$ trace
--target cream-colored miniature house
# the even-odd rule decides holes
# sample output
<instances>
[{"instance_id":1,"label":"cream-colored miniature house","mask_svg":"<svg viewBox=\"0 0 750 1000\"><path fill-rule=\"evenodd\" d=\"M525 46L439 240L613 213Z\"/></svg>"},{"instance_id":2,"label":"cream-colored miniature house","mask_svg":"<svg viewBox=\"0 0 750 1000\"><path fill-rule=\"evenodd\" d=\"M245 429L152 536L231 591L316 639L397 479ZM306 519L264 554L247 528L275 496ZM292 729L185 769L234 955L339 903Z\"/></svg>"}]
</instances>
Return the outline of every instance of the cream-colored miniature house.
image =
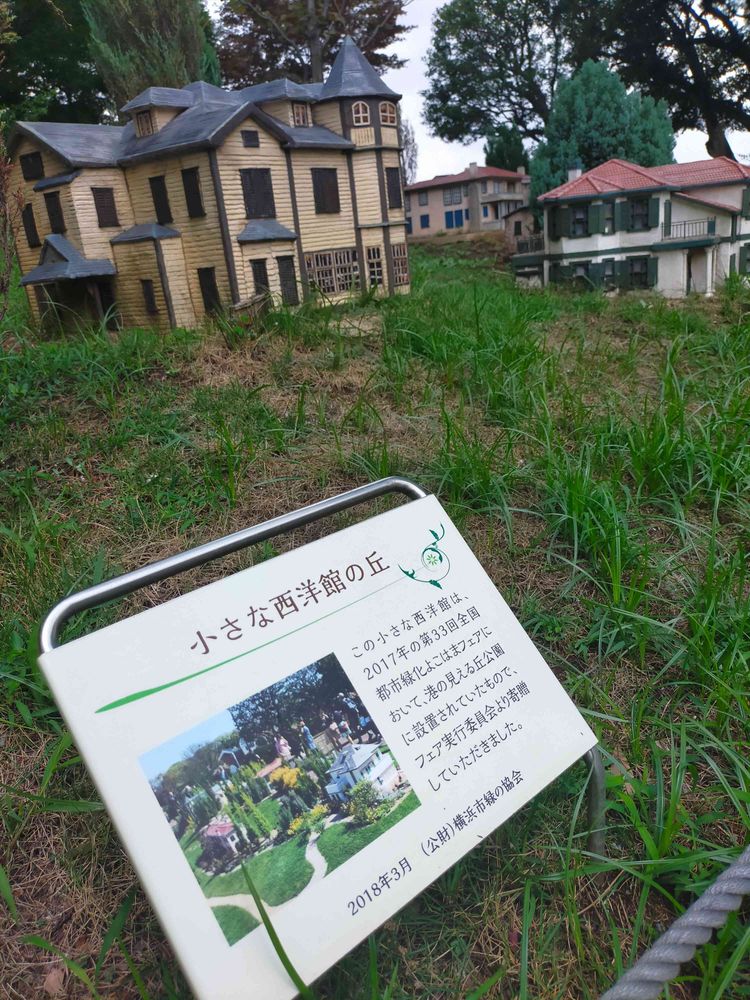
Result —
<instances>
[{"instance_id":1,"label":"cream-colored miniature house","mask_svg":"<svg viewBox=\"0 0 750 1000\"><path fill-rule=\"evenodd\" d=\"M372 287L390 293L408 290L409 277L399 153L397 95L385 85L350 38L345 40L325 83L301 85L282 79L230 92L199 81L180 89L151 87L121 109L131 119L124 127L19 121L11 134L10 148L24 205L17 245L22 277L36 318L50 308L76 316L113 317L125 326L192 327L216 307L241 308L270 294L275 301L294 306L314 290L332 301Z\"/></svg>"}]
</instances>

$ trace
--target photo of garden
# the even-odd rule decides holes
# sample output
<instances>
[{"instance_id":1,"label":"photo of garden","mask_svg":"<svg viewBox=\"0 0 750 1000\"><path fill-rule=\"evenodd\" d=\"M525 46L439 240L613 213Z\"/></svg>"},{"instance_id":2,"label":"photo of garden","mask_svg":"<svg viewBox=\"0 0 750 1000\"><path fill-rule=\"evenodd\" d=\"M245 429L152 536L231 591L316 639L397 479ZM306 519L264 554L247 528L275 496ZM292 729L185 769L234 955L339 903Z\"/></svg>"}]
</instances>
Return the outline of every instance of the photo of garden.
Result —
<instances>
[{"instance_id":1,"label":"photo of garden","mask_svg":"<svg viewBox=\"0 0 750 1000\"><path fill-rule=\"evenodd\" d=\"M247 883L248 875L269 912L291 901L387 831L420 805L417 797L336 657L330 653L141 756L141 764L165 816L230 945L234 944L262 923Z\"/></svg>"}]
</instances>

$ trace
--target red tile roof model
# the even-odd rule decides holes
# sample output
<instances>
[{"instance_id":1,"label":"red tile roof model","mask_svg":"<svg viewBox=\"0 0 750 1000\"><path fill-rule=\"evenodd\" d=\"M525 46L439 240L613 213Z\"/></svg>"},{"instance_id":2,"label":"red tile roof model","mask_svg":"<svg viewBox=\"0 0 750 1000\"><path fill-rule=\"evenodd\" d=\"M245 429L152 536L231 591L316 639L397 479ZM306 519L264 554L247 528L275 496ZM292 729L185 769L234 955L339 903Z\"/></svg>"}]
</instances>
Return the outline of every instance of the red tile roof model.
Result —
<instances>
[{"instance_id":1,"label":"red tile roof model","mask_svg":"<svg viewBox=\"0 0 750 1000\"><path fill-rule=\"evenodd\" d=\"M202 832L205 837L225 837L234 831L234 826L232 822L228 821L215 821L206 826Z\"/></svg>"},{"instance_id":2,"label":"red tile roof model","mask_svg":"<svg viewBox=\"0 0 750 1000\"><path fill-rule=\"evenodd\" d=\"M468 168L461 172L454 174L438 175L429 180L421 181L403 186L406 192L463 183L476 179L486 179L523 180L528 179L528 175L514 171L494 167L480 166L473 172Z\"/></svg>"},{"instance_id":3,"label":"red tile roof model","mask_svg":"<svg viewBox=\"0 0 750 1000\"><path fill-rule=\"evenodd\" d=\"M608 193L643 189L689 187L747 181L750 177L750 168L727 157L719 157L711 159L645 168L621 159L612 159L549 191L540 196L540 201L596 196Z\"/></svg>"},{"instance_id":4,"label":"red tile roof model","mask_svg":"<svg viewBox=\"0 0 750 1000\"><path fill-rule=\"evenodd\" d=\"M268 765L259 771L255 776L259 778L264 778L280 767L282 763L281 757L277 757Z\"/></svg>"}]
</instances>

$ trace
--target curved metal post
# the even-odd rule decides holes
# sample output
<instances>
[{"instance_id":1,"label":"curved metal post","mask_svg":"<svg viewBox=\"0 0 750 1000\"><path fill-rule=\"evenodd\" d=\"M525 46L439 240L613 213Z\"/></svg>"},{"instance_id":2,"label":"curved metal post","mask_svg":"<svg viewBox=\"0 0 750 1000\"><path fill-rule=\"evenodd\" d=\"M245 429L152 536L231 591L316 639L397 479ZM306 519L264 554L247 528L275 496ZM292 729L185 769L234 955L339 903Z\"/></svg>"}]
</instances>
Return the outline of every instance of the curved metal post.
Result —
<instances>
[{"instance_id":1,"label":"curved metal post","mask_svg":"<svg viewBox=\"0 0 750 1000\"><path fill-rule=\"evenodd\" d=\"M158 561L103 582L65 598L53 607L43 622L39 639L40 653L47 653L58 645L60 627L73 615L162 580L175 574L237 551L250 545L281 534L388 493L401 493L414 500L428 496L426 491L411 481L401 477L388 477L298 509Z\"/></svg>"}]
</instances>

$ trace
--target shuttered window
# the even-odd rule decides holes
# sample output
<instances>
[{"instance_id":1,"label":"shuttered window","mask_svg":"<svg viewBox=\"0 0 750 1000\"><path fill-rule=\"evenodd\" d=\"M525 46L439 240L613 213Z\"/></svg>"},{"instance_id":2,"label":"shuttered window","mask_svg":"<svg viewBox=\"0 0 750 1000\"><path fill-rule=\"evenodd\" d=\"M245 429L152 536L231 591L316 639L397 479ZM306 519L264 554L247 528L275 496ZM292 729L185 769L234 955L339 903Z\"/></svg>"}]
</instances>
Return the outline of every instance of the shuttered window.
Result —
<instances>
[{"instance_id":1,"label":"shuttered window","mask_svg":"<svg viewBox=\"0 0 750 1000\"><path fill-rule=\"evenodd\" d=\"M406 243L393 244L392 248L394 279L394 285L399 286L408 285L410 281L408 259L408 252Z\"/></svg>"},{"instance_id":2,"label":"shuttered window","mask_svg":"<svg viewBox=\"0 0 750 1000\"><path fill-rule=\"evenodd\" d=\"M149 184L157 222L162 225L166 225L172 223L173 219L170 206L166 184L166 180L164 175L149 177Z\"/></svg>"},{"instance_id":3,"label":"shuttered window","mask_svg":"<svg viewBox=\"0 0 750 1000\"><path fill-rule=\"evenodd\" d=\"M588 235L588 213L589 209L587 204L576 204L571 207L571 212L570 235L573 237L580 237Z\"/></svg>"},{"instance_id":4,"label":"shuttered window","mask_svg":"<svg viewBox=\"0 0 750 1000\"><path fill-rule=\"evenodd\" d=\"M113 188L106 188L93 187L91 188L97 215L99 228L116 227L120 226L119 225Z\"/></svg>"},{"instance_id":5,"label":"shuttered window","mask_svg":"<svg viewBox=\"0 0 750 1000\"><path fill-rule=\"evenodd\" d=\"M25 154L20 157L20 164L23 178L26 180L37 180L44 177L44 166L41 153L37 152Z\"/></svg>"},{"instance_id":6,"label":"shuttered window","mask_svg":"<svg viewBox=\"0 0 750 1000\"><path fill-rule=\"evenodd\" d=\"M392 209L400 209L402 205L401 176L399 167L388 167L385 169L388 207Z\"/></svg>"},{"instance_id":7,"label":"shuttered window","mask_svg":"<svg viewBox=\"0 0 750 1000\"><path fill-rule=\"evenodd\" d=\"M374 246L367 249L367 258L369 282L370 287L383 286L383 264L380 246Z\"/></svg>"},{"instance_id":8,"label":"shuttered window","mask_svg":"<svg viewBox=\"0 0 750 1000\"><path fill-rule=\"evenodd\" d=\"M635 198L630 200L630 212L629 229L636 231L644 230L649 228L649 199L645 198Z\"/></svg>"},{"instance_id":9,"label":"shuttered window","mask_svg":"<svg viewBox=\"0 0 750 1000\"><path fill-rule=\"evenodd\" d=\"M428 191L418 191L418 206L426 206L428 203Z\"/></svg>"},{"instance_id":10,"label":"shuttered window","mask_svg":"<svg viewBox=\"0 0 750 1000\"><path fill-rule=\"evenodd\" d=\"M155 130L153 114L150 110L146 110L137 113L135 117L135 124L136 134L140 137L145 137L154 134Z\"/></svg>"},{"instance_id":11,"label":"shuttered window","mask_svg":"<svg viewBox=\"0 0 750 1000\"><path fill-rule=\"evenodd\" d=\"M41 245L38 233L32 204L29 203L24 206L22 213L22 222L24 229L27 242L30 248L35 248Z\"/></svg>"},{"instance_id":12,"label":"shuttered window","mask_svg":"<svg viewBox=\"0 0 750 1000\"><path fill-rule=\"evenodd\" d=\"M271 172L269 168L250 168L240 170L246 217L250 219L275 218L276 214L273 191Z\"/></svg>"},{"instance_id":13,"label":"shuttered window","mask_svg":"<svg viewBox=\"0 0 750 1000\"><path fill-rule=\"evenodd\" d=\"M198 275L200 288L204 306L206 313L211 313L218 310L220 303L215 271L214 267L198 268Z\"/></svg>"},{"instance_id":14,"label":"shuttered window","mask_svg":"<svg viewBox=\"0 0 750 1000\"><path fill-rule=\"evenodd\" d=\"M58 191L45 193L44 196L50 227L52 233L60 234L66 232L66 227L59 192Z\"/></svg>"},{"instance_id":15,"label":"shuttered window","mask_svg":"<svg viewBox=\"0 0 750 1000\"><path fill-rule=\"evenodd\" d=\"M291 305L298 305L299 301L294 260L293 256L283 256L277 258L282 300L284 304Z\"/></svg>"},{"instance_id":16,"label":"shuttered window","mask_svg":"<svg viewBox=\"0 0 750 1000\"><path fill-rule=\"evenodd\" d=\"M629 287L647 287L648 283L648 258L643 255L638 257L632 257L628 258L628 267Z\"/></svg>"},{"instance_id":17,"label":"shuttered window","mask_svg":"<svg viewBox=\"0 0 750 1000\"><path fill-rule=\"evenodd\" d=\"M430 224L430 218L429 214L421 214L420 217L420 228L424 229L429 228Z\"/></svg>"},{"instance_id":18,"label":"shuttered window","mask_svg":"<svg viewBox=\"0 0 750 1000\"><path fill-rule=\"evenodd\" d=\"M307 254L305 260L309 281L316 289L325 294L347 293L359 283L359 265L357 251L354 247Z\"/></svg>"},{"instance_id":19,"label":"shuttered window","mask_svg":"<svg viewBox=\"0 0 750 1000\"><path fill-rule=\"evenodd\" d=\"M300 127L308 127L311 123L308 105L304 103L298 103L296 102L292 105L294 125Z\"/></svg>"},{"instance_id":20,"label":"shuttered window","mask_svg":"<svg viewBox=\"0 0 750 1000\"><path fill-rule=\"evenodd\" d=\"M397 125L397 114L395 105L391 102L384 101L380 103L379 112L380 110L380 121L382 125L393 126Z\"/></svg>"},{"instance_id":21,"label":"shuttered window","mask_svg":"<svg viewBox=\"0 0 750 1000\"><path fill-rule=\"evenodd\" d=\"M191 218L196 218L205 216L205 210L203 204L200 182L199 167L192 167L181 171L183 185L187 210L188 214Z\"/></svg>"},{"instance_id":22,"label":"shuttered window","mask_svg":"<svg viewBox=\"0 0 750 1000\"><path fill-rule=\"evenodd\" d=\"M249 148L256 148L260 146L259 135L258 130L241 130L241 137L243 146Z\"/></svg>"},{"instance_id":23,"label":"shuttered window","mask_svg":"<svg viewBox=\"0 0 750 1000\"><path fill-rule=\"evenodd\" d=\"M262 295L268 293L270 289L267 266L265 258L251 261L255 295Z\"/></svg>"},{"instance_id":24,"label":"shuttered window","mask_svg":"<svg viewBox=\"0 0 750 1000\"><path fill-rule=\"evenodd\" d=\"M606 235L611 234L615 232L615 205L614 201L605 201L601 207L601 232Z\"/></svg>"},{"instance_id":25,"label":"shuttered window","mask_svg":"<svg viewBox=\"0 0 750 1000\"><path fill-rule=\"evenodd\" d=\"M141 285L145 308L148 315L154 315L158 314L158 310L155 297L154 284L153 280L149 279L141 279Z\"/></svg>"},{"instance_id":26,"label":"shuttered window","mask_svg":"<svg viewBox=\"0 0 750 1000\"><path fill-rule=\"evenodd\" d=\"M313 191L316 214L334 214L340 212L340 204L337 172L336 168L311 168Z\"/></svg>"}]
</instances>

